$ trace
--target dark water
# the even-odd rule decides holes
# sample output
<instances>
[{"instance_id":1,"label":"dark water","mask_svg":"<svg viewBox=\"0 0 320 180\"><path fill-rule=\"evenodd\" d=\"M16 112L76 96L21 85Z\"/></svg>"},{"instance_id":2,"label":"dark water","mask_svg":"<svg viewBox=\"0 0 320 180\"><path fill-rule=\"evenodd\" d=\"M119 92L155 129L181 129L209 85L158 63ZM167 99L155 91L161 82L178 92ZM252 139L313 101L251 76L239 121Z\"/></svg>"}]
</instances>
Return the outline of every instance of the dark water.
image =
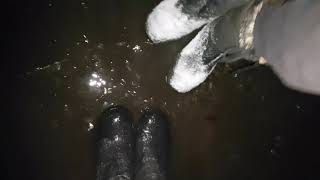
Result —
<instances>
[{"instance_id":1,"label":"dark water","mask_svg":"<svg viewBox=\"0 0 320 180\"><path fill-rule=\"evenodd\" d=\"M172 179L213 179L217 180L232 179L311 179L320 179L319 170L319 117L320 97L307 95L290 90L283 86L278 79L268 67L258 67L236 72L230 71L230 67L221 65L215 73L211 75L207 81L190 93L178 94L166 83L166 78L175 61L176 55L192 37L192 35L177 41L154 45L147 39L144 28L146 16L159 1L147 0L126 1L122 0L101 0L37 1L24 2L12 1L8 6L8 34L5 35L7 51L3 60L8 62L5 71L10 78L10 111L13 130L8 130L9 141L8 168L9 177L13 179L67 179L95 179L94 136L97 124L96 119L103 109L113 104L119 104L128 107L137 119L144 108L160 108L169 115L171 124L173 141L170 170Z\"/></svg>"}]
</instances>

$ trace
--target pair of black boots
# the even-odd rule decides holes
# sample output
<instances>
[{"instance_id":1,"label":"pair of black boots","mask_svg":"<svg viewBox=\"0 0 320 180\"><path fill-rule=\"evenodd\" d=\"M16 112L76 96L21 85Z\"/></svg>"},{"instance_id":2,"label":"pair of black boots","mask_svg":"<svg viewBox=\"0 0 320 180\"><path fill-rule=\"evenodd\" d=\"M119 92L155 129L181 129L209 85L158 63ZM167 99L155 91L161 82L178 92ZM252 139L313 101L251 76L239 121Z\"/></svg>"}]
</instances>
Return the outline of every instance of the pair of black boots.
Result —
<instances>
[{"instance_id":1,"label":"pair of black boots","mask_svg":"<svg viewBox=\"0 0 320 180\"><path fill-rule=\"evenodd\" d=\"M134 128L131 113L126 108L118 106L113 106L104 111L100 119L100 129L98 133L99 138L98 145L97 179L98 180L129 180L133 179L138 180L162 180L166 179L167 173L167 163L169 143L169 125L166 116L160 112L156 111L151 111L145 112L139 121L136 129Z\"/></svg>"}]
</instances>

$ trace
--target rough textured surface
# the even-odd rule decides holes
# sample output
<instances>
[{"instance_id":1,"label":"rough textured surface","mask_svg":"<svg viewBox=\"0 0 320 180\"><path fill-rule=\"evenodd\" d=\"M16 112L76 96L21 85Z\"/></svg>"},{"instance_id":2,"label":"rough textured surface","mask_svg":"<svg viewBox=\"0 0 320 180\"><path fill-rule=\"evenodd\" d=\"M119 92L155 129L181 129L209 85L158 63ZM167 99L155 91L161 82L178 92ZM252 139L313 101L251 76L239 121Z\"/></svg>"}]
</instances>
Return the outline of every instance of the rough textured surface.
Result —
<instances>
[{"instance_id":1,"label":"rough textured surface","mask_svg":"<svg viewBox=\"0 0 320 180\"><path fill-rule=\"evenodd\" d=\"M239 7L251 1L249 0L199 0L195 1L191 0L165 0L158 4L149 15L146 24L147 33L151 40L156 43L177 39L188 34L206 24L223 15L231 9Z\"/></svg>"},{"instance_id":2,"label":"rough textured surface","mask_svg":"<svg viewBox=\"0 0 320 180\"><path fill-rule=\"evenodd\" d=\"M253 29L256 17L263 3L256 3L252 1L250 3L234 9L230 11L225 15L206 25L197 35L181 52L178 57L177 62L173 70L173 74L170 78L170 85L179 92L185 93L193 89L206 80L209 75L214 69L216 65L219 61L225 61L223 62L233 61L249 56L253 48ZM232 54L228 51L232 49L237 49Z\"/></svg>"},{"instance_id":3,"label":"rough textured surface","mask_svg":"<svg viewBox=\"0 0 320 180\"><path fill-rule=\"evenodd\" d=\"M146 30L148 35L153 42L157 43L180 38L185 35L186 35L199 28L210 21L216 16L203 18L198 16L192 16L189 14L183 12L184 6L182 5L177 5L178 0L164 0L157 6L153 10L149 15L146 24Z\"/></svg>"}]
</instances>

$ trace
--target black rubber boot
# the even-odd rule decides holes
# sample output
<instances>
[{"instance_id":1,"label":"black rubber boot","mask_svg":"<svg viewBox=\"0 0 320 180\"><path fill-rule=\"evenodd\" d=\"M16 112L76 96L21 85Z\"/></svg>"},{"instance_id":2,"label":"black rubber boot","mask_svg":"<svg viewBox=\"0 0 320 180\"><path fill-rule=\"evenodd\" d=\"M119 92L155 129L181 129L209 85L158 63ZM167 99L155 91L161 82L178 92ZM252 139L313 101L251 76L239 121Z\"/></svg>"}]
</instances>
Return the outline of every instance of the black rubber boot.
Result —
<instances>
[{"instance_id":1,"label":"black rubber boot","mask_svg":"<svg viewBox=\"0 0 320 180\"><path fill-rule=\"evenodd\" d=\"M119 106L111 107L104 111L100 119L100 126L98 146L98 152L97 175L97 180L129 180L133 179L134 165L133 166L134 158L134 145L135 141L134 132L131 115L127 109Z\"/></svg>"},{"instance_id":2,"label":"black rubber boot","mask_svg":"<svg viewBox=\"0 0 320 180\"><path fill-rule=\"evenodd\" d=\"M169 148L169 124L165 115L159 112L152 111L154 112L146 112L142 117L139 122L137 130L136 149L136 180L163 180L167 179L167 167Z\"/></svg>"}]
</instances>

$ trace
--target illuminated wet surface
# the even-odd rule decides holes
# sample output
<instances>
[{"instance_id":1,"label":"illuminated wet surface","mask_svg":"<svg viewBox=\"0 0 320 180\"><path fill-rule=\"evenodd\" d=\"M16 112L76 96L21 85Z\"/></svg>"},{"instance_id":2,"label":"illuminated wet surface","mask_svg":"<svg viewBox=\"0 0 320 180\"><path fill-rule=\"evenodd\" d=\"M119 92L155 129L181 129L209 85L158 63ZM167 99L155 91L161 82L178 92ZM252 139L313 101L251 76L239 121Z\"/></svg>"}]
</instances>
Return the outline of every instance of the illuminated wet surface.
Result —
<instances>
[{"instance_id":1,"label":"illuminated wet surface","mask_svg":"<svg viewBox=\"0 0 320 180\"><path fill-rule=\"evenodd\" d=\"M150 43L145 34L144 27L146 16L159 1L146 1L132 2L122 0L88 1L72 1L48 1L39 3L33 2L21 4L21 8L16 8L16 32L12 32L15 38L8 46L12 49L9 53L14 69L16 82L13 91L17 131L15 135L17 156L12 162L11 176L27 179L95 179L94 134L97 124L96 120L102 110L113 104L119 104L129 108L137 120L144 108L159 108L169 116L172 127L173 143L170 169L173 179L283 179L287 178L314 179L318 165L319 154L316 146L319 133L319 116L317 112L320 102L320 98L294 92L282 86L274 74L266 67L259 67L232 74L228 67L220 65L204 84L189 93L179 94L170 87L166 81L178 53L190 39L192 35L181 40L157 45ZM21 170L24 173L14 173Z\"/></svg>"}]
</instances>

